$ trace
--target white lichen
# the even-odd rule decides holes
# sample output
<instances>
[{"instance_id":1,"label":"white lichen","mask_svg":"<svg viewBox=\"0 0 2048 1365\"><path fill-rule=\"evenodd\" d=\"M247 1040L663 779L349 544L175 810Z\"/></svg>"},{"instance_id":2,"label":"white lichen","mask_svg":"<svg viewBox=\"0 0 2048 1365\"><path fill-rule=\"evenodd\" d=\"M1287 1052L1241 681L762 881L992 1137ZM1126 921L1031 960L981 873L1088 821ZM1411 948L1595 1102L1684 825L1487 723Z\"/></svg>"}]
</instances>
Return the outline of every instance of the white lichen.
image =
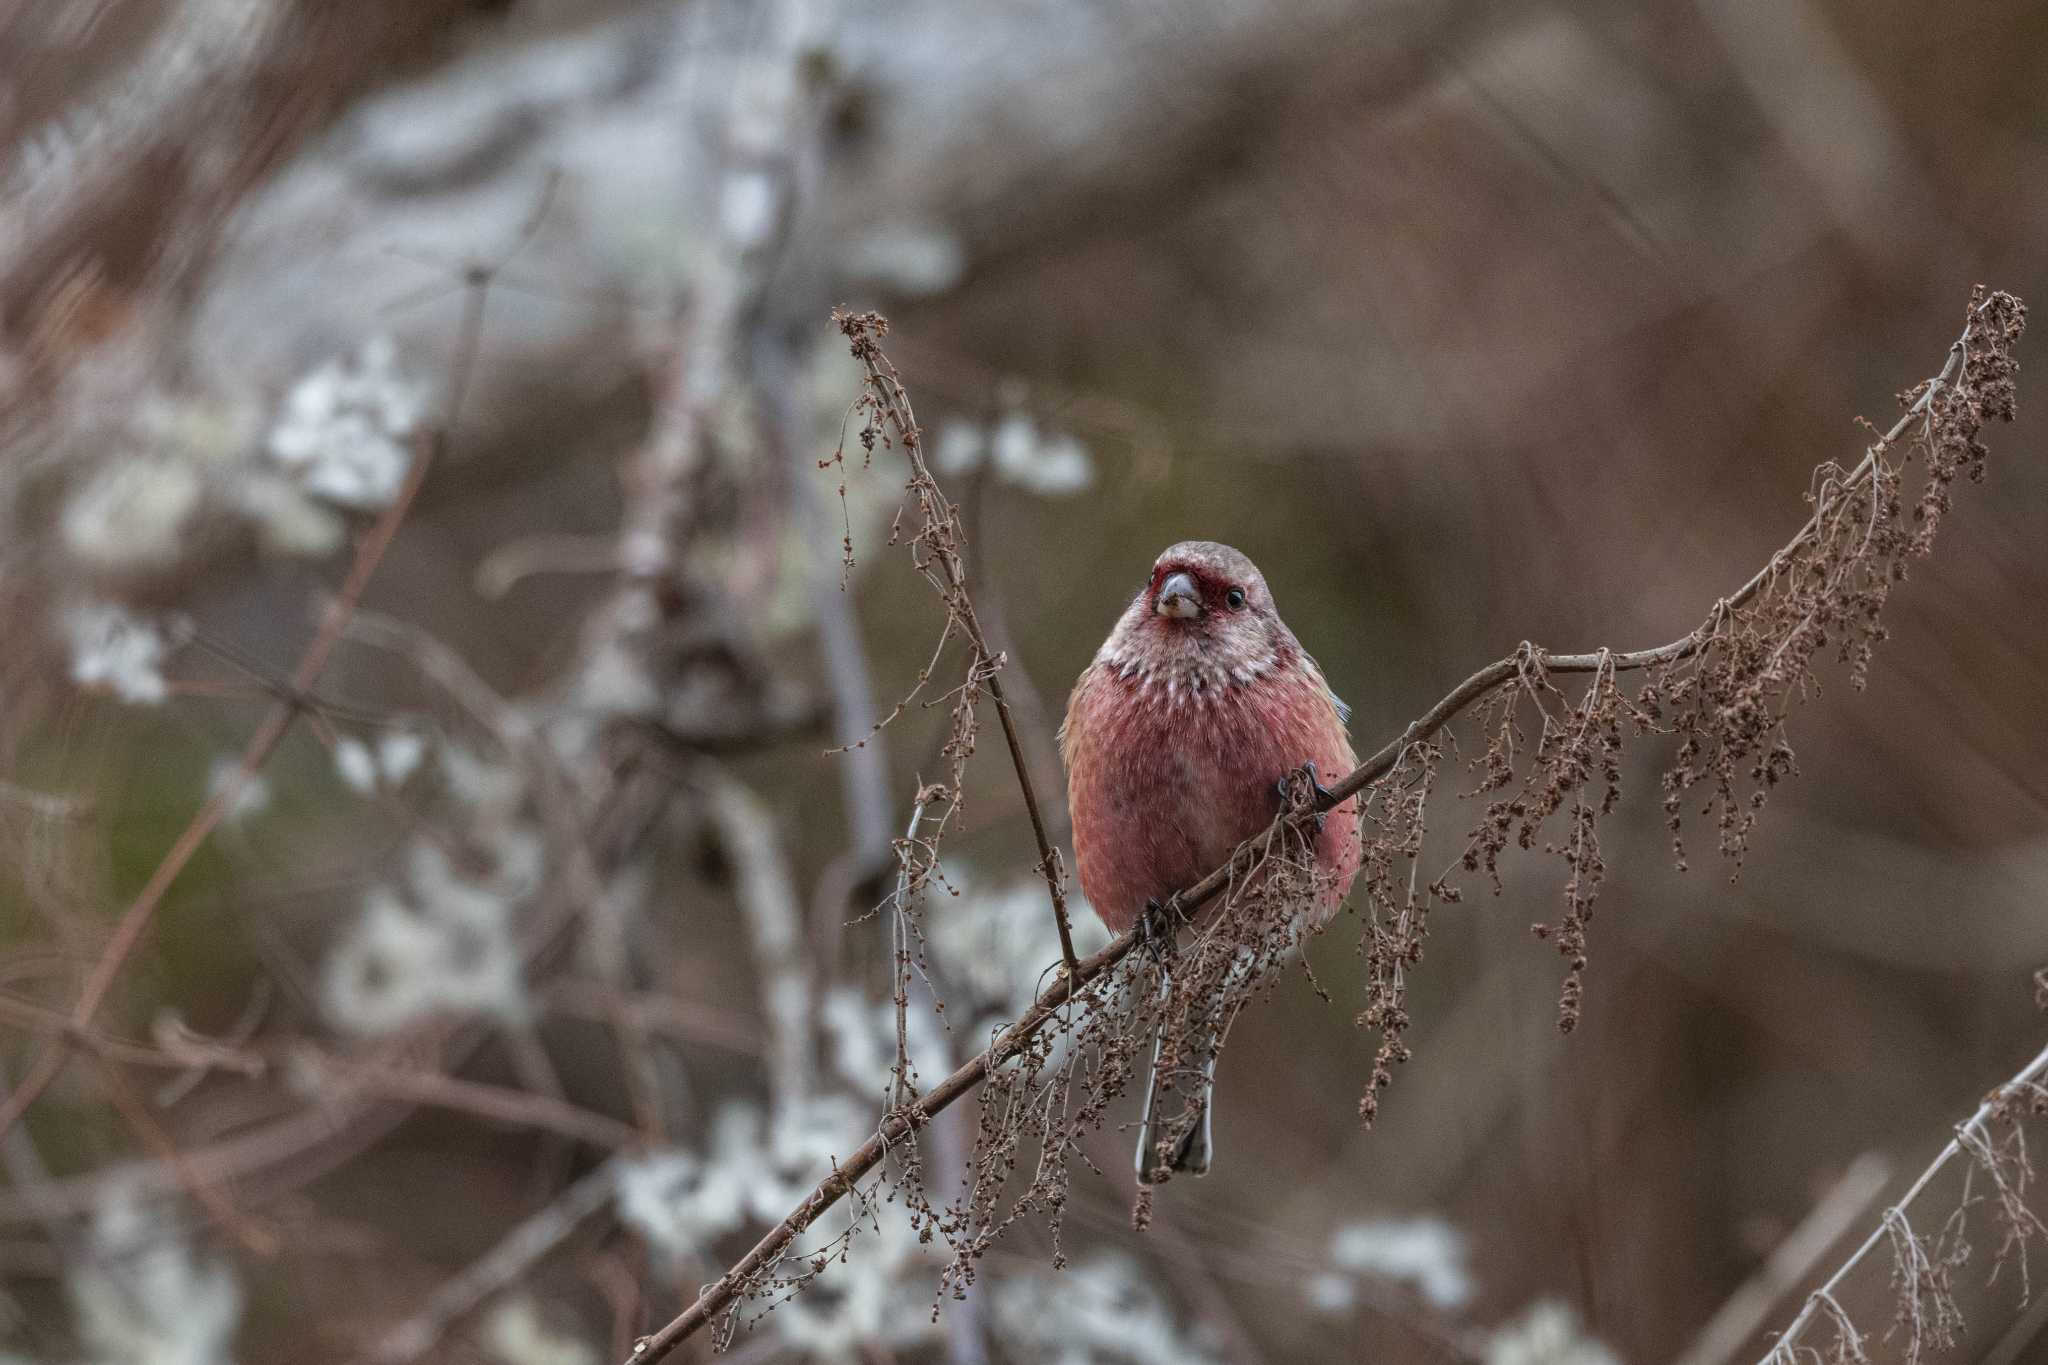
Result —
<instances>
[{"instance_id":1,"label":"white lichen","mask_svg":"<svg viewBox=\"0 0 2048 1365\"><path fill-rule=\"evenodd\" d=\"M370 511L387 505L395 498L414 460L413 442L425 416L427 389L400 373L395 346L388 337L376 337L350 359L329 361L303 376L288 393L265 446L271 458L298 478L309 493L346 507Z\"/></svg>"},{"instance_id":2,"label":"white lichen","mask_svg":"<svg viewBox=\"0 0 2048 1365\"><path fill-rule=\"evenodd\" d=\"M506 1299L493 1308L484 1321L482 1337L487 1348L502 1365L599 1365L599 1351L590 1343L551 1329L533 1299L523 1295Z\"/></svg>"},{"instance_id":3,"label":"white lichen","mask_svg":"<svg viewBox=\"0 0 2048 1365\"><path fill-rule=\"evenodd\" d=\"M1358 1282L1354 1277L1331 1271L1324 1271L1311 1276L1304 1289L1304 1296L1312 1309L1320 1313L1332 1316L1348 1315L1358 1305Z\"/></svg>"},{"instance_id":4,"label":"white lichen","mask_svg":"<svg viewBox=\"0 0 2048 1365\"><path fill-rule=\"evenodd\" d=\"M60 533L66 550L88 568L109 573L163 568L177 562L186 549L188 526L201 503L203 487L199 473L187 464L160 458L133 458L114 462L100 469L66 504L60 518Z\"/></svg>"},{"instance_id":5,"label":"white lichen","mask_svg":"<svg viewBox=\"0 0 2048 1365\"><path fill-rule=\"evenodd\" d=\"M1344 1225L1333 1236L1330 1255L1335 1268L1355 1275L1366 1276L1413 1288L1431 1307L1444 1311L1459 1310L1472 1300L1474 1289L1468 1265L1468 1249L1465 1234L1440 1218L1425 1217L1409 1219L1367 1220Z\"/></svg>"},{"instance_id":6,"label":"white lichen","mask_svg":"<svg viewBox=\"0 0 2048 1365\"><path fill-rule=\"evenodd\" d=\"M424 840L414 843L408 858L408 895L386 885L367 893L360 916L329 954L323 969L322 996L327 1015L339 1027L362 1034L384 1034L437 1012L482 1012L515 1022L526 1018L529 1007L521 959L512 933L514 908L537 884L542 856L540 840L528 830L510 826L487 837L497 868L487 877L475 878L458 871L438 846Z\"/></svg>"},{"instance_id":7,"label":"white lichen","mask_svg":"<svg viewBox=\"0 0 2048 1365\"><path fill-rule=\"evenodd\" d=\"M332 755L337 774L347 786L364 796L374 795L378 785L377 760L366 743L352 736L344 736L336 741Z\"/></svg>"},{"instance_id":8,"label":"white lichen","mask_svg":"<svg viewBox=\"0 0 2048 1365\"><path fill-rule=\"evenodd\" d=\"M841 267L854 280L913 298L941 293L959 283L968 262L960 235L933 224L906 222L873 229L844 246Z\"/></svg>"},{"instance_id":9,"label":"white lichen","mask_svg":"<svg viewBox=\"0 0 2048 1365\"><path fill-rule=\"evenodd\" d=\"M824 1273L776 1311L774 1324L782 1341L816 1362L856 1362L891 1357L937 1339L941 1330L931 1311L931 1285L943 1262L931 1247L921 1242L900 1206L877 1205L872 1220L849 1213L813 1234L812 1244L821 1244L855 1219L855 1232L846 1258L832 1261Z\"/></svg>"},{"instance_id":10,"label":"white lichen","mask_svg":"<svg viewBox=\"0 0 2048 1365\"><path fill-rule=\"evenodd\" d=\"M374 795L378 790L396 790L419 768L427 752L426 738L415 731L401 728L383 733L373 744L352 736L343 736L336 741L332 755L337 773L348 787L365 796Z\"/></svg>"},{"instance_id":11,"label":"white lichen","mask_svg":"<svg viewBox=\"0 0 2048 1365\"><path fill-rule=\"evenodd\" d=\"M925 935L940 978L949 992L966 995L970 1004L991 1016L1013 1017L1029 1006L1041 985L1046 969L1060 960L1060 944L1045 883L1035 878L1019 878L983 890L970 871L948 867L947 882L961 895L936 899L926 914ZM1076 888L1070 884L1066 897L1076 950L1085 956L1107 945L1110 935Z\"/></svg>"},{"instance_id":12,"label":"white lichen","mask_svg":"<svg viewBox=\"0 0 2048 1365\"><path fill-rule=\"evenodd\" d=\"M239 824L267 809L271 798L270 783L259 773L252 773L240 780L224 817L229 825ZM207 785L209 799L218 795L236 781L241 768L240 758L223 754L216 758L210 767Z\"/></svg>"},{"instance_id":13,"label":"white lichen","mask_svg":"<svg viewBox=\"0 0 2048 1365\"><path fill-rule=\"evenodd\" d=\"M345 528L341 516L314 500L303 487L278 473L251 468L229 482L226 499L254 527L260 546L269 553L308 558L328 555L340 546Z\"/></svg>"},{"instance_id":14,"label":"white lichen","mask_svg":"<svg viewBox=\"0 0 2048 1365\"><path fill-rule=\"evenodd\" d=\"M1068 1365L1190 1365L1223 1359L1217 1343L1181 1328L1183 1317L1157 1293L1154 1277L1146 1275L1134 1261L1116 1254L1101 1254L1059 1275L1043 1269L1014 1274L995 1285L993 1300L995 1322L1005 1341L1022 1350L1022 1358Z\"/></svg>"},{"instance_id":15,"label":"white lichen","mask_svg":"<svg viewBox=\"0 0 2048 1365\"><path fill-rule=\"evenodd\" d=\"M66 1283L86 1359L98 1365L229 1365L243 1304L241 1290L229 1265L199 1259L155 1206L145 1205L132 1181L116 1185L99 1207L90 1232L88 1256Z\"/></svg>"},{"instance_id":16,"label":"white lichen","mask_svg":"<svg viewBox=\"0 0 2048 1365\"><path fill-rule=\"evenodd\" d=\"M171 645L164 627L138 617L112 602L85 602L65 610L61 622L69 646L70 675L77 685L110 691L121 700L138 704L158 704L169 694L162 668Z\"/></svg>"},{"instance_id":17,"label":"white lichen","mask_svg":"<svg viewBox=\"0 0 2048 1365\"><path fill-rule=\"evenodd\" d=\"M896 1061L896 1013L893 1001L871 1002L861 991L839 986L828 992L820 1010L820 1022L835 1073L862 1095L881 1096L890 1092ZM912 1074L910 1081L927 1083L951 1070L951 1048L938 1014L926 1003L916 1000L903 1014Z\"/></svg>"},{"instance_id":18,"label":"white lichen","mask_svg":"<svg viewBox=\"0 0 2048 1365\"><path fill-rule=\"evenodd\" d=\"M417 770L426 752L426 739L417 732L405 729L396 729L387 732L379 738L376 750L377 764L385 782L395 787L403 784L412 773Z\"/></svg>"},{"instance_id":19,"label":"white lichen","mask_svg":"<svg viewBox=\"0 0 2048 1365\"><path fill-rule=\"evenodd\" d=\"M1540 1300L1528 1307L1520 1317L1497 1329L1487 1342L1484 1365L1620 1365L1618 1358L1602 1343L1583 1331L1571 1307L1555 1300Z\"/></svg>"},{"instance_id":20,"label":"white lichen","mask_svg":"<svg viewBox=\"0 0 2048 1365\"><path fill-rule=\"evenodd\" d=\"M618 1186L620 1216L666 1259L678 1262L703 1254L711 1241L745 1224L772 1225L815 1185L819 1172L860 1145L874 1123L852 1100L828 1096L798 1101L768 1121L753 1103L732 1100L719 1108L703 1151L673 1148L625 1162Z\"/></svg>"},{"instance_id":21,"label":"white lichen","mask_svg":"<svg viewBox=\"0 0 2048 1365\"><path fill-rule=\"evenodd\" d=\"M720 199L721 228L735 244L744 248L756 247L766 243L774 230L780 203L779 179L767 171L748 168L726 176Z\"/></svg>"},{"instance_id":22,"label":"white lichen","mask_svg":"<svg viewBox=\"0 0 2048 1365\"><path fill-rule=\"evenodd\" d=\"M969 475L987 465L998 478L1027 492L1046 497L1068 496L1087 489L1094 480L1093 462L1085 446L1069 433L1044 431L1026 410L1013 407L989 427L952 419L940 427L933 449L933 469L941 475Z\"/></svg>"},{"instance_id":23,"label":"white lichen","mask_svg":"<svg viewBox=\"0 0 2048 1365\"><path fill-rule=\"evenodd\" d=\"M979 468L986 454L988 432L978 424L957 420L948 420L940 426L932 450L931 464L935 473L942 475L966 475Z\"/></svg>"}]
</instances>

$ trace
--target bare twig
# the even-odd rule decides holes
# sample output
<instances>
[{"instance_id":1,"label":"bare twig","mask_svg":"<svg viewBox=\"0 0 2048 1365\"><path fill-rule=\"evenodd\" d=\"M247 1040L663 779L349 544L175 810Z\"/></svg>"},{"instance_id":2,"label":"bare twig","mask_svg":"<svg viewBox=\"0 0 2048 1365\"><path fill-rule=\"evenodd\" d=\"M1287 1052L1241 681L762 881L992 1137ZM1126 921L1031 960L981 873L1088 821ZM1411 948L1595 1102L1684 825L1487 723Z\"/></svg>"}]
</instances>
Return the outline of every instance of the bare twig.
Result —
<instances>
[{"instance_id":1,"label":"bare twig","mask_svg":"<svg viewBox=\"0 0 2048 1365\"><path fill-rule=\"evenodd\" d=\"M385 1335L362 1358L377 1365L402 1365L428 1354L455 1322L472 1312L488 1298L510 1286L579 1227L610 1204L616 1188L617 1161L608 1161L581 1178L540 1210L514 1227L484 1255L438 1287L421 1307Z\"/></svg>"},{"instance_id":2,"label":"bare twig","mask_svg":"<svg viewBox=\"0 0 2048 1365\"><path fill-rule=\"evenodd\" d=\"M1759 1365L1785 1365L1796 1360L1800 1339L1828 1307L1844 1282L1871 1252L1890 1239L1904 1237L1918 1242L1905 1223L1903 1214L1952 1161L1984 1143L1990 1121L2017 1101L2034 1093L2048 1077L2048 1047L2044 1047L2012 1078L1991 1092L1975 1112L1955 1129L1956 1134L1897 1201L1888 1207L1878 1226L1810 1297ZM1834 1309L1830 1319L1840 1323L1839 1310Z\"/></svg>"},{"instance_id":3,"label":"bare twig","mask_svg":"<svg viewBox=\"0 0 2048 1365\"><path fill-rule=\"evenodd\" d=\"M867 373L870 392L912 469L912 486L923 505L928 523L943 528L944 534L931 537L925 547L943 578L948 611L955 614L973 652L967 677L983 681L998 716L1033 831L1039 857L1038 870L1046 881L1053 908L1065 967L1070 975L1078 970L1059 856L1050 840L1018 730L998 672L1004 660L990 648L967 589L963 532L956 507L943 496L925 461L922 437L907 391L877 342L888 326L878 315L835 312L834 318Z\"/></svg>"},{"instance_id":4,"label":"bare twig","mask_svg":"<svg viewBox=\"0 0 2048 1365\"><path fill-rule=\"evenodd\" d=\"M492 270L478 265L465 278L467 291L442 422L420 445L395 496L363 537L346 577L291 675L291 695L274 704L246 745L232 774L194 815L119 920L110 941L90 973L70 1014L74 1029L89 1028L126 963L148 931L167 892L279 746L303 708L299 699L311 694L435 460L443 453L459 417L476 361ZM65 1033L46 1041L16 1089L0 1107L0 1135L8 1131L60 1073L70 1054L74 1033Z\"/></svg>"},{"instance_id":5,"label":"bare twig","mask_svg":"<svg viewBox=\"0 0 2048 1365\"><path fill-rule=\"evenodd\" d=\"M658 1360L721 1314L824 1213L845 1197L898 1144L1022 1052L1081 990L1129 955L1137 940L1129 931L1089 958L1062 963L1065 968L1014 1023L996 1035L988 1047L907 1107L893 1109L873 1133L744 1257L659 1331L636 1342L630 1365ZM1636 651L1551 654L1526 645L1467 678L1391 741L1329 788L1277 815L1270 828L1240 846L1228 861L1176 898L1191 911L1246 878L1288 834L1299 843L1317 812L1327 812L1393 771L1411 749L1430 740L1461 712L1529 672L1611 674L1683 661L1709 646L1726 615L1761 592L1824 527L1829 504L1823 504L1768 564L1732 595L1719 601L1702 626L1667 644ZM896 375L875 343L885 324L876 315L836 315L866 369L872 392L910 460L922 497L939 496L923 467L919 432ZM1952 346L1940 376L1925 385L1908 410L1856 468L1838 480L1842 490L1881 477L1884 448L1934 405L1938 394L1961 372L1974 331L1994 304L2008 318L2019 305L2007 295L1975 300L1963 336ZM1013 729L1005 714L1005 726L1050 877L1053 865ZM950 593L960 571L943 544L931 548L947 579L949 609L960 611L963 628L972 620ZM1055 908L1065 930L1064 903L1054 882ZM969 639L981 651L978 633L970 628ZM2036 1063L2048 1068L2048 1051ZM991 674L991 697L999 696Z\"/></svg>"}]
</instances>

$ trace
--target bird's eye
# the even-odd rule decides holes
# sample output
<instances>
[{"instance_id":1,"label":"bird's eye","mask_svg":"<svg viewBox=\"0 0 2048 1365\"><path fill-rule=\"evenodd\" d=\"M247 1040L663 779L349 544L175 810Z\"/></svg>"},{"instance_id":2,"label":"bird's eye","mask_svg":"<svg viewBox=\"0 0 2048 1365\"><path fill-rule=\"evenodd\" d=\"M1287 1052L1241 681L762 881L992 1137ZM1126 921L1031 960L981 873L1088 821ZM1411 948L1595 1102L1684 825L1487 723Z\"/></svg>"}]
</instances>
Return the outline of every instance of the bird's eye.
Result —
<instances>
[{"instance_id":1,"label":"bird's eye","mask_svg":"<svg viewBox=\"0 0 2048 1365\"><path fill-rule=\"evenodd\" d=\"M1246 594L1242 589L1233 587L1226 593L1226 600L1231 609L1238 609L1244 607L1246 600Z\"/></svg>"}]
</instances>

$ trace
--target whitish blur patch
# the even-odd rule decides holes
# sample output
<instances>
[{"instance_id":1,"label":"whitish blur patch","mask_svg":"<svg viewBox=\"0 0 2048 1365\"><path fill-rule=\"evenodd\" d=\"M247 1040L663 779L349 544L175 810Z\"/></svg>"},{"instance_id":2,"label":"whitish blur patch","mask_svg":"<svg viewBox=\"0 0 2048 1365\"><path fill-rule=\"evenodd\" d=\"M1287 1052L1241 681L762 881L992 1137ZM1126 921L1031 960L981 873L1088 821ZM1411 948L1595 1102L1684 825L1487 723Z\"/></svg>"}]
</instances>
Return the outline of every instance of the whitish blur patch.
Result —
<instances>
[{"instance_id":1,"label":"whitish blur patch","mask_svg":"<svg viewBox=\"0 0 2048 1365\"><path fill-rule=\"evenodd\" d=\"M158 704L169 694L162 668L171 645L164 627L135 616L116 603L90 602L73 606L63 613L62 626L69 648L71 677L79 686L107 690L123 701L140 704Z\"/></svg>"},{"instance_id":2,"label":"whitish blur patch","mask_svg":"<svg viewBox=\"0 0 2048 1365\"><path fill-rule=\"evenodd\" d=\"M182 551L184 534L201 500L202 484L198 473L189 466L164 460L144 459L116 463L98 472L64 507L60 529L66 550L87 567L110 571L159 568L176 562Z\"/></svg>"},{"instance_id":3,"label":"whitish blur patch","mask_svg":"<svg viewBox=\"0 0 2048 1365\"><path fill-rule=\"evenodd\" d=\"M1619 1358L1601 1342L1583 1332L1571 1307L1553 1300L1541 1300L1530 1306L1522 1316L1496 1330L1488 1341L1483 1365L1620 1365Z\"/></svg>"},{"instance_id":4,"label":"whitish blur patch","mask_svg":"<svg viewBox=\"0 0 2048 1365\"><path fill-rule=\"evenodd\" d=\"M1468 1241L1462 1232L1440 1218L1369 1220L1347 1224L1334 1233L1330 1261L1340 1270L1411 1287L1434 1308L1447 1311L1462 1308L1472 1300L1474 1288L1468 1265Z\"/></svg>"},{"instance_id":5,"label":"whitish blur patch","mask_svg":"<svg viewBox=\"0 0 2048 1365\"><path fill-rule=\"evenodd\" d=\"M412 440L424 419L427 388L401 374L394 343L387 337L372 338L353 358L329 361L300 378L287 395L265 447L272 459L297 476L309 493L349 508L371 511L387 505L396 497L413 460Z\"/></svg>"},{"instance_id":6,"label":"whitish blur patch","mask_svg":"<svg viewBox=\"0 0 2048 1365\"><path fill-rule=\"evenodd\" d=\"M156 1206L144 1204L132 1182L122 1182L111 1191L95 1215L87 1255L67 1285L86 1359L137 1365L228 1365L244 1299L229 1265L199 1260Z\"/></svg>"}]
</instances>

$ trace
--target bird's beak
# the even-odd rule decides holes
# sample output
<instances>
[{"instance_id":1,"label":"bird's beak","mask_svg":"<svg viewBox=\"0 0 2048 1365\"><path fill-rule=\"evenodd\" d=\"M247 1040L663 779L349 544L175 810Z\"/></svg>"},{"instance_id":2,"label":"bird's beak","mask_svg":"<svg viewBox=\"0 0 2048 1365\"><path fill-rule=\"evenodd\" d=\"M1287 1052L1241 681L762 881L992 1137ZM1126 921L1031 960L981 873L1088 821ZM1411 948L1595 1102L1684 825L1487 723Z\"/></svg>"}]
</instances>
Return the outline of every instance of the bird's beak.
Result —
<instances>
[{"instance_id":1,"label":"bird's beak","mask_svg":"<svg viewBox=\"0 0 2048 1365\"><path fill-rule=\"evenodd\" d=\"M1177 572L1168 576L1162 584L1155 600L1154 610L1159 615L1177 619L1193 619L1203 614L1203 608L1198 590L1192 576L1185 572Z\"/></svg>"}]
</instances>

